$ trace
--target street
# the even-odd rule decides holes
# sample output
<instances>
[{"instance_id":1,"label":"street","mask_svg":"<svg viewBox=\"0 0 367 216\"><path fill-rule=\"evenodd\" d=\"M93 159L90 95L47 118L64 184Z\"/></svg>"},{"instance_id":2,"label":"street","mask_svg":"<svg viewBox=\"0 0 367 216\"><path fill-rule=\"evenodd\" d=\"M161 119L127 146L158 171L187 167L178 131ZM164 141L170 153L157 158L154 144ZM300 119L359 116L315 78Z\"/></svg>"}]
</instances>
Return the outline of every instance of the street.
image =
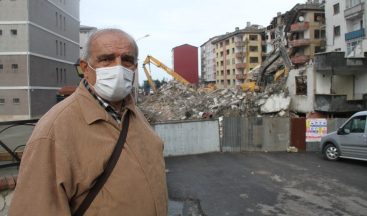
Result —
<instances>
[{"instance_id":1,"label":"street","mask_svg":"<svg viewBox=\"0 0 367 216\"><path fill-rule=\"evenodd\" d=\"M366 215L367 209L367 162L348 160L342 160L335 162L324 161L318 153L272 153L248 152L246 153L217 153L189 156L166 158L167 179L170 199L183 203L183 215L233 216L242 215L331 215ZM193 208L190 213L187 208Z\"/></svg>"}]
</instances>

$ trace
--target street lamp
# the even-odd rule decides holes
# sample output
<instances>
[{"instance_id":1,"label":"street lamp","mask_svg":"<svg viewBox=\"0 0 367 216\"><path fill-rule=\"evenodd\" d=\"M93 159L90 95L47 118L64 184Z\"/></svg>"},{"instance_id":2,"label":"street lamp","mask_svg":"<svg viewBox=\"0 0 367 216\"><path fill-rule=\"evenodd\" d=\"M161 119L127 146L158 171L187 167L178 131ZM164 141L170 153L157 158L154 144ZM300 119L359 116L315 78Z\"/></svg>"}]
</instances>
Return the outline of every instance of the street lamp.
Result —
<instances>
[{"instance_id":1,"label":"street lamp","mask_svg":"<svg viewBox=\"0 0 367 216\"><path fill-rule=\"evenodd\" d=\"M136 39L136 42L142 39L146 38L150 36L150 34L147 34L143 36Z\"/></svg>"}]
</instances>

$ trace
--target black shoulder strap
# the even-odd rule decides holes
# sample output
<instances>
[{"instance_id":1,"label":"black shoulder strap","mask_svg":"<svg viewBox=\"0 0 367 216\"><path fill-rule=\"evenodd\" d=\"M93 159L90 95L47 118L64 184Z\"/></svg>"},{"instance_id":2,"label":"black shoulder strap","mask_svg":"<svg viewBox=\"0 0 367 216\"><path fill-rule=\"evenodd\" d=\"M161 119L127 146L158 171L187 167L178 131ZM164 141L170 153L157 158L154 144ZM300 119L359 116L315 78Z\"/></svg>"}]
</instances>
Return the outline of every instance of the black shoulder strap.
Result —
<instances>
[{"instance_id":1,"label":"black shoulder strap","mask_svg":"<svg viewBox=\"0 0 367 216\"><path fill-rule=\"evenodd\" d=\"M74 216L82 216L89 207L92 202L109 177L113 170L119 158L126 140L129 123L129 110L127 110L127 111L124 118L123 127L116 145L103 173L98 177L95 184L90 190L88 194L81 204L77 210L73 215Z\"/></svg>"}]
</instances>

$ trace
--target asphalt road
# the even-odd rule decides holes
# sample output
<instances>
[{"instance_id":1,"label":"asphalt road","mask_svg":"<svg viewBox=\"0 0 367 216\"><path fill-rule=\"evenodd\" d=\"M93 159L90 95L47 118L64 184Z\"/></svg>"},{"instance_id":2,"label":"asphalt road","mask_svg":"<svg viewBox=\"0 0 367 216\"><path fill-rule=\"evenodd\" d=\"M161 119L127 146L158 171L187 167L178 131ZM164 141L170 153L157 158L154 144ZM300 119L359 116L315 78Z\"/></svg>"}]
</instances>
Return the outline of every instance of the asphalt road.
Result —
<instances>
[{"instance_id":1,"label":"asphalt road","mask_svg":"<svg viewBox=\"0 0 367 216\"><path fill-rule=\"evenodd\" d=\"M331 216L346 215L367 215L367 162L348 160L342 160L335 162L324 161L318 153L213 153L200 155L166 158L167 178L170 199L186 203L193 202L199 205L194 212L182 214L186 215L231 216L246 215L313 215Z\"/></svg>"}]
</instances>

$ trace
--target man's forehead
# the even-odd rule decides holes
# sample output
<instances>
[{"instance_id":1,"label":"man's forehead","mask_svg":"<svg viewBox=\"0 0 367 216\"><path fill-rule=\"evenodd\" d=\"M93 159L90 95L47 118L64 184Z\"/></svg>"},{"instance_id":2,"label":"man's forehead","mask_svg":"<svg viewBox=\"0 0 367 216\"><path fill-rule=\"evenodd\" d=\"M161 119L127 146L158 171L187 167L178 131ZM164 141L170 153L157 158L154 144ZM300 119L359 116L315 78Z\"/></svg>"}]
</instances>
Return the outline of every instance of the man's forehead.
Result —
<instances>
[{"instance_id":1,"label":"man's forehead","mask_svg":"<svg viewBox=\"0 0 367 216\"><path fill-rule=\"evenodd\" d=\"M100 54L111 54L117 52L124 52L125 54L129 54L134 55L135 50L133 45L130 39L125 35L121 33L117 32L107 32L100 35L96 36L93 41L92 40L91 47L92 53L99 55Z\"/></svg>"}]
</instances>

